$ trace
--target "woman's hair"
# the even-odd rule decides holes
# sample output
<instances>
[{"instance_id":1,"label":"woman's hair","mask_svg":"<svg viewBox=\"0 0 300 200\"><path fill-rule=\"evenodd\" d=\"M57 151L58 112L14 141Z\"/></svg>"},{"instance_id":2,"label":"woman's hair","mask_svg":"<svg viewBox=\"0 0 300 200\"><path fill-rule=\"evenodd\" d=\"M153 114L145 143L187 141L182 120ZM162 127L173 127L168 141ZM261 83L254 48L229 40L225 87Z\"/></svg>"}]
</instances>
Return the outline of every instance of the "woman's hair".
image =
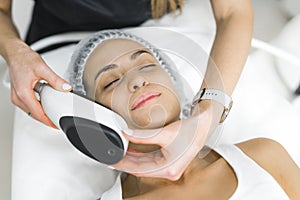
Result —
<instances>
[{"instance_id":1,"label":"woman's hair","mask_svg":"<svg viewBox=\"0 0 300 200\"><path fill-rule=\"evenodd\" d=\"M182 8L183 0L151 0L152 16L155 19L157 19L161 17L165 14L169 12L175 12L178 8L181 14Z\"/></svg>"}]
</instances>

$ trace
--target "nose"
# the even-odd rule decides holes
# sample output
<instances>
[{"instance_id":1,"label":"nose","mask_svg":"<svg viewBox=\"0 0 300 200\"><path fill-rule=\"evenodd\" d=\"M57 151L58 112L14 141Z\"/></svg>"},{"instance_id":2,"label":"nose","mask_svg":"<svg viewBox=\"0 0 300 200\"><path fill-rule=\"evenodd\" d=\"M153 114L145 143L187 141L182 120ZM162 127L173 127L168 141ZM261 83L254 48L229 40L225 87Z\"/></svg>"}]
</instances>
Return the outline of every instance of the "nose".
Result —
<instances>
[{"instance_id":1,"label":"nose","mask_svg":"<svg viewBox=\"0 0 300 200\"><path fill-rule=\"evenodd\" d=\"M141 87L148 85L149 83L144 77L136 75L137 76L131 76L129 81L128 85L130 92L134 92L135 91Z\"/></svg>"}]
</instances>

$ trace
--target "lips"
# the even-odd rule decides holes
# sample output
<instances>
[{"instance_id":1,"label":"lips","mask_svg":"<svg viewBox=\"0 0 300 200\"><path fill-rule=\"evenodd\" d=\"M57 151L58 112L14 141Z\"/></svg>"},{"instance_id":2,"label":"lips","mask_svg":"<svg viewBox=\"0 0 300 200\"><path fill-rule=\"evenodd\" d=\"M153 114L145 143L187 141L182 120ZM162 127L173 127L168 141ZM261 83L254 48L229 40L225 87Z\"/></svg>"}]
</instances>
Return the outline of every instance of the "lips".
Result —
<instances>
[{"instance_id":1,"label":"lips","mask_svg":"<svg viewBox=\"0 0 300 200\"><path fill-rule=\"evenodd\" d=\"M155 101L161 94L162 93L156 92L146 92L144 93L137 98L135 100L131 108L131 110L134 110L145 106Z\"/></svg>"}]
</instances>

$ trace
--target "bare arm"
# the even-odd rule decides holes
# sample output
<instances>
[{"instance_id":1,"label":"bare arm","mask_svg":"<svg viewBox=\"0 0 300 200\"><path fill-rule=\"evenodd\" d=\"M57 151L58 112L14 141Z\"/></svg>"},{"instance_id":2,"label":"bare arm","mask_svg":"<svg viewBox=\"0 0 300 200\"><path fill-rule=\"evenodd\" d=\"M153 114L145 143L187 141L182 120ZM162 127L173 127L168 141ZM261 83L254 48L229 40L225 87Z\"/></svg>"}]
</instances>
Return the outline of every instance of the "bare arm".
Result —
<instances>
[{"instance_id":1,"label":"bare arm","mask_svg":"<svg viewBox=\"0 0 300 200\"><path fill-rule=\"evenodd\" d=\"M253 30L253 12L251 0L228 0L224 1L216 0L211 0L211 2L217 27L215 38L210 55L210 59L208 63L207 69L201 89L204 88L211 88L218 89L225 92L226 94L231 95L238 81L248 55L250 49ZM209 105L206 100L199 103L200 110L195 109L196 115L200 111L206 108ZM219 113L224 110L219 109Z\"/></svg>"},{"instance_id":2,"label":"bare arm","mask_svg":"<svg viewBox=\"0 0 300 200\"><path fill-rule=\"evenodd\" d=\"M47 125L55 127L45 114L40 104L35 97L33 89L36 83L40 80L45 80L53 87L64 92L63 85L67 82L55 74L46 64L39 55L35 52L25 43L20 38L18 32L12 21L11 11L12 1L10 0L0 0L0 55L2 55L8 64L11 83L11 99L13 103L24 111L31 114L32 117L46 124ZM65 84L65 88L68 92L71 88L67 88Z\"/></svg>"},{"instance_id":3,"label":"bare arm","mask_svg":"<svg viewBox=\"0 0 300 200\"><path fill-rule=\"evenodd\" d=\"M245 142L241 143L237 145L250 157L273 176L280 185L291 199L300 199L300 169L293 160L285 149L278 143L272 140L268 139L261 138L259 139L255 139Z\"/></svg>"},{"instance_id":4,"label":"bare arm","mask_svg":"<svg viewBox=\"0 0 300 200\"><path fill-rule=\"evenodd\" d=\"M212 58L208 64L207 70L204 78L204 82L201 88L207 87L222 90L230 96L238 81L249 52L253 26L253 13L251 0L211 0L217 25L217 30L210 56ZM189 140L187 137L195 133L195 137L191 143L191 148L188 149L174 165L167 165L172 167L165 167L164 170L160 170L153 173L140 173L139 176L151 176L167 178L171 180L178 180L190 162L197 154L202 147L209 134L213 132L218 124L224 108L217 103L212 103L209 101L200 101L193 111L193 116L186 120L181 120L164 127L161 133L153 137L145 139L144 135L150 134L145 130L141 131L135 130L130 135L126 135L127 139L135 143L154 144L161 145L165 162L159 164L153 160L151 164L158 168L166 163L171 161L171 157L179 150L165 148L165 141L169 141L173 140L175 136L184 137ZM133 162L125 157L115 168L125 171L131 171L133 165L138 170L149 167L149 162ZM174 134L174 130L180 130L178 134Z\"/></svg>"},{"instance_id":5,"label":"bare arm","mask_svg":"<svg viewBox=\"0 0 300 200\"><path fill-rule=\"evenodd\" d=\"M215 38L210 54L210 58L201 88L211 88L223 91L230 97L239 79L250 50L253 30L253 10L251 0L228 0L224 1L220 0L211 0L211 2L217 27ZM214 131L216 126L219 124L220 118L224 108L218 103L214 101L201 101L193 110L193 115L198 115L202 112L206 112L212 116L210 125L209 134L210 134Z\"/></svg>"},{"instance_id":6,"label":"bare arm","mask_svg":"<svg viewBox=\"0 0 300 200\"><path fill-rule=\"evenodd\" d=\"M0 0L0 54L6 59L8 59L8 55L7 55L10 48L9 47L10 45L8 44L15 42L22 42L20 38L17 30L12 21L11 12L12 1L10 0Z\"/></svg>"},{"instance_id":7,"label":"bare arm","mask_svg":"<svg viewBox=\"0 0 300 200\"><path fill-rule=\"evenodd\" d=\"M217 30L213 46L210 55L212 62L209 62L205 77L205 81L208 87L224 90L227 94L231 95L237 82L238 81L249 52L252 37L253 27L253 12L251 2L251 0L228 0L224 1L216 0L211 0L212 5L217 26ZM222 79L222 83L218 82L218 78L215 69L215 65Z\"/></svg>"}]
</instances>

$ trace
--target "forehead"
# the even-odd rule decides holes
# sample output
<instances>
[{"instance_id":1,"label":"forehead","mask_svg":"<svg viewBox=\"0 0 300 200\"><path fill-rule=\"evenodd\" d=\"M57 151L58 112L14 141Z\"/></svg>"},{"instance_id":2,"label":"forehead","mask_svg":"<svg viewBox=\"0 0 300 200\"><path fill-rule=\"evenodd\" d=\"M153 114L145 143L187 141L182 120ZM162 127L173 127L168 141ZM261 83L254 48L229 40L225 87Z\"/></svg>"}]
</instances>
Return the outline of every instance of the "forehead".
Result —
<instances>
[{"instance_id":1,"label":"forehead","mask_svg":"<svg viewBox=\"0 0 300 200\"><path fill-rule=\"evenodd\" d=\"M110 39L103 42L96 47L91 54L88 59L86 64L90 63L94 63L96 62L100 64L101 63L108 63L114 60L122 55L126 54L138 49L145 48L145 47L137 42L127 39Z\"/></svg>"}]
</instances>

